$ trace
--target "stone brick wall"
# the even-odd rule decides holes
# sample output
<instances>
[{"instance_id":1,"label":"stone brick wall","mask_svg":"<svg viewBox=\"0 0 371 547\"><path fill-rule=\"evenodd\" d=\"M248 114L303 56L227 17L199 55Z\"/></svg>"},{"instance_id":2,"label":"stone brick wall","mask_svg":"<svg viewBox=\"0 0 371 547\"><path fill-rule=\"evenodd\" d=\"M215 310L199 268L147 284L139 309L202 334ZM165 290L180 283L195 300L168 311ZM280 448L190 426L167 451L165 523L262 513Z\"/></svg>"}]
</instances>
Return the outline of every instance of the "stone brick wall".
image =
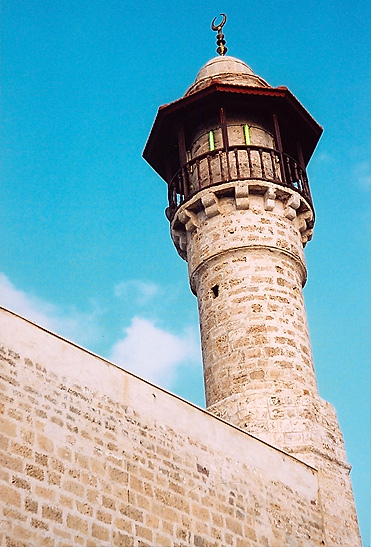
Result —
<instances>
[{"instance_id":1,"label":"stone brick wall","mask_svg":"<svg viewBox=\"0 0 371 547\"><path fill-rule=\"evenodd\" d=\"M251 547L292 545L305 547L325 545L324 521L318 493L318 476L314 469L196 407L136 377L11 313L0 309L0 546L5 547L146 546Z\"/></svg>"}]
</instances>

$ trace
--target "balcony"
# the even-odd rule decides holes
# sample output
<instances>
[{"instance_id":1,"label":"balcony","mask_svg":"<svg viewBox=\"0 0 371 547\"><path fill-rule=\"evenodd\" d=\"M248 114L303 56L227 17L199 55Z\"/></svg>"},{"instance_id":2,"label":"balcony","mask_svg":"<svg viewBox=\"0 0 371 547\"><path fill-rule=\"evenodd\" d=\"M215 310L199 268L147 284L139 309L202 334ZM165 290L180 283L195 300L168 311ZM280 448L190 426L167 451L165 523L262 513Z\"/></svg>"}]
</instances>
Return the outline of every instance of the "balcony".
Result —
<instances>
[{"instance_id":1,"label":"balcony","mask_svg":"<svg viewBox=\"0 0 371 547\"><path fill-rule=\"evenodd\" d=\"M296 191L312 204L308 180L306 172L295 159L288 155L267 147L239 145L231 147L228 151L221 149L210 151L188 161L172 178L168 188L169 208L167 214L170 221L172 220L178 207L185 201L202 189L228 182L239 180L249 180L254 179L272 182Z\"/></svg>"}]
</instances>

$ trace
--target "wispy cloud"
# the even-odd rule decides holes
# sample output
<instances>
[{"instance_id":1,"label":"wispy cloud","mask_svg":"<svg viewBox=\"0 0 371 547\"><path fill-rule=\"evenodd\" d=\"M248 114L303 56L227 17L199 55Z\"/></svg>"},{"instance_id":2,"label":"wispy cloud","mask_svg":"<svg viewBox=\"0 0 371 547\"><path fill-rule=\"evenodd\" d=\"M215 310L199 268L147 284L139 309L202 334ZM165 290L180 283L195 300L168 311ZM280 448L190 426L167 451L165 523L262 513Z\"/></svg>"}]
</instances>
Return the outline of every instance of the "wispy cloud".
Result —
<instances>
[{"instance_id":1,"label":"wispy cloud","mask_svg":"<svg viewBox=\"0 0 371 547\"><path fill-rule=\"evenodd\" d=\"M177 369L186 359L193 360L198 358L199 352L195 336L188 330L179 335L173 334L156 326L155 323L139 317L134 317L130 326L124 330L124 338L116 343L112 349L110 359L124 368L146 379L154 382L166 388L170 388L176 379Z\"/></svg>"},{"instance_id":2,"label":"wispy cloud","mask_svg":"<svg viewBox=\"0 0 371 547\"><path fill-rule=\"evenodd\" d=\"M331 154L327 151L322 151L315 155L315 160L320 163L323 164L330 164L335 162L335 159L332 154Z\"/></svg>"},{"instance_id":3,"label":"wispy cloud","mask_svg":"<svg viewBox=\"0 0 371 547\"><path fill-rule=\"evenodd\" d=\"M97 323L97 319L99 314L99 309L95 308L85 313L77 310L73 308L63 309L15 287L13 283L2 273L0 273L0 302L3 307L7 308L47 329L57 333L79 344L88 345L99 336L99 328Z\"/></svg>"},{"instance_id":4,"label":"wispy cloud","mask_svg":"<svg viewBox=\"0 0 371 547\"><path fill-rule=\"evenodd\" d=\"M114 286L114 290L115 296L126 300L130 299L139 305L145 305L155 297L159 295L160 291L159 286L151 282L147 281L137 280L135 279L121 282Z\"/></svg>"},{"instance_id":5,"label":"wispy cloud","mask_svg":"<svg viewBox=\"0 0 371 547\"><path fill-rule=\"evenodd\" d=\"M52 313L53 307L34 296L26 293L21 290L17 289L3 273L0 273L0 301L2 306L37 323L42 325L46 328L53 329L53 321L49 318Z\"/></svg>"}]
</instances>

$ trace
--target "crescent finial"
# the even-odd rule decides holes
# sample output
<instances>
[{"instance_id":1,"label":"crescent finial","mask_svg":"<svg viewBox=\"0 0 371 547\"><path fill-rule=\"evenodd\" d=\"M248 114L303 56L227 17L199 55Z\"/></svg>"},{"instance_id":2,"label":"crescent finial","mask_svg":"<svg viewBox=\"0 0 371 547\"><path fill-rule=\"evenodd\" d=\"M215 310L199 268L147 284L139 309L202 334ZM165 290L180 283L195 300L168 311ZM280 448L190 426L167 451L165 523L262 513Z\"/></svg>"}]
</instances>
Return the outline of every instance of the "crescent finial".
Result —
<instances>
[{"instance_id":1,"label":"crescent finial","mask_svg":"<svg viewBox=\"0 0 371 547\"><path fill-rule=\"evenodd\" d=\"M214 18L211 25L211 29L218 32L217 37L217 53L222 56L226 54L227 53L227 49L225 46L226 42L224 38L224 34L222 33L222 29L225 24L227 20L227 18L226 14L222 13L219 15L222 16L222 20L219 24L215 24L217 17L214 17Z\"/></svg>"},{"instance_id":2,"label":"crescent finial","mask_svg":"<svg viewBox=\"0 0 371 547\"><path fill-rule=\"evenodd\" d=\"M227 19L226 14L222 13L219 15L223 17L222 22L217 25L215 25L215 22L217 18L217 16L215 17L214 18L212 22L211 27L213 31L219 31L225 24Z\"/></svg>"}]
</instances>

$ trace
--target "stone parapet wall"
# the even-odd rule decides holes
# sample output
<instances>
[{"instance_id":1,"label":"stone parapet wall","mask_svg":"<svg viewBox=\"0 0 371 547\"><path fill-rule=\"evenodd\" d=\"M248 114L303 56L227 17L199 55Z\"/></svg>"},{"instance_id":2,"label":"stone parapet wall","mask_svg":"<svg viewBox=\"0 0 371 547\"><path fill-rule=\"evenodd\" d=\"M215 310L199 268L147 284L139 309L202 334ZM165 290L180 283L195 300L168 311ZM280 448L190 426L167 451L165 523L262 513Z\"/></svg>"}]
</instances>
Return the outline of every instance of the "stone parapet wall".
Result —
<instances>
[{"instance_id":1,"label":"stone parapet wall","mask_svg":"<svg viewBox=\"0 0 371 547\"><path fill-rule=\"evenodd\" d=\"M324 545L323 517L318 496L317 472L311 467L211 415L10 313L1 309L0 314L0 463L0 547L40 547L153 546L252 547L289 545L306 547Z\"/></svg>"}]
</instances>

